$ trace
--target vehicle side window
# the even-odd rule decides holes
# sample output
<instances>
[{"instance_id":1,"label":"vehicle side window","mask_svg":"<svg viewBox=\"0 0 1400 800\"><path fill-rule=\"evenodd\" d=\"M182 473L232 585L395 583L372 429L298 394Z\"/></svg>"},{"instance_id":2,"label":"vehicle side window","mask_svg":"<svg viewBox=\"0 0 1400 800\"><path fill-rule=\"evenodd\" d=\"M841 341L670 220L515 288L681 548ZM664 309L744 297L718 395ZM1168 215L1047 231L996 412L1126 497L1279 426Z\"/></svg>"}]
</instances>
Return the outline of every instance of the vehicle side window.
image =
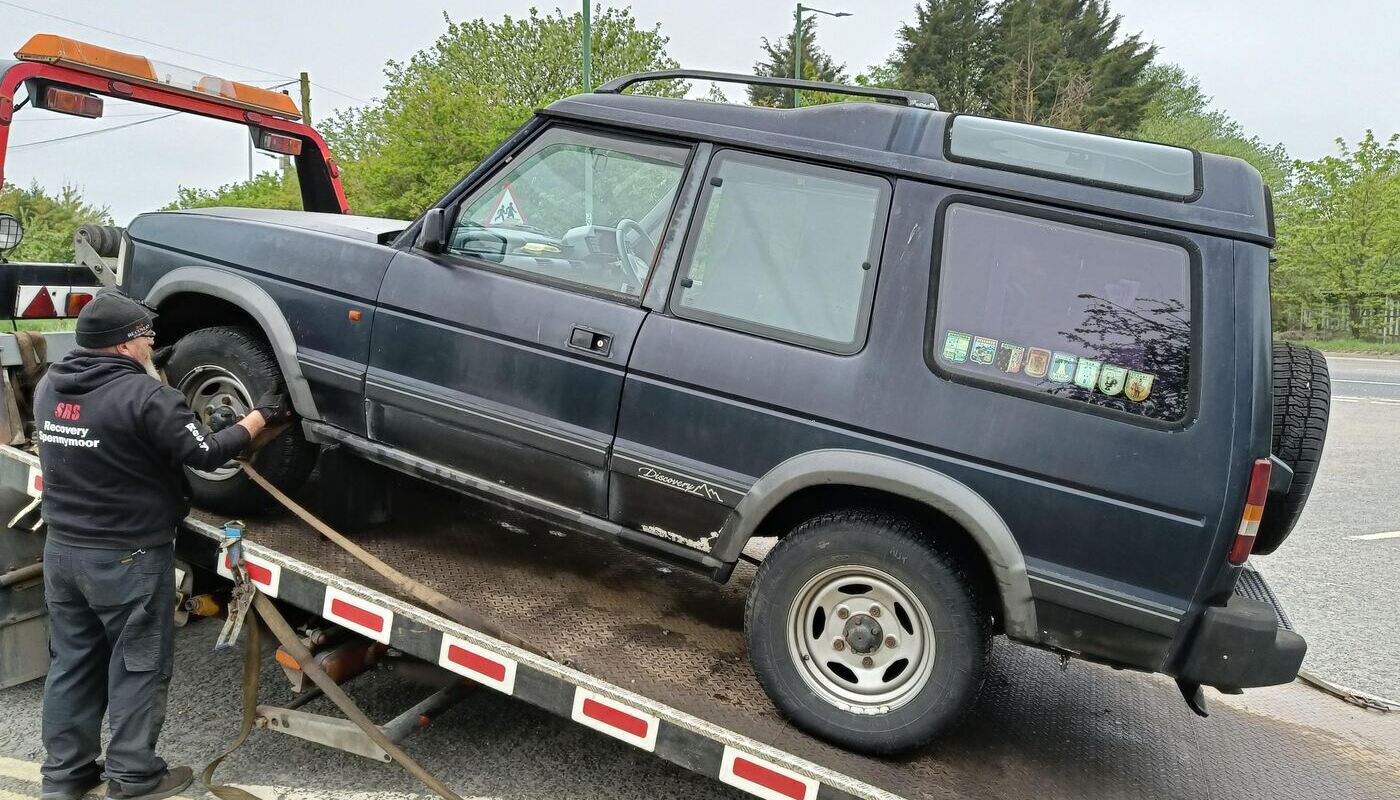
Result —
<instances>
[{"instance_id":1,"label":"vehicle side window","mask_svg":"<svg viewBox=\"0 0 1400 800\"><path fill-rule=\"evenodd\" d=\"M484 187L474 192L462 205L451 230L446 251L540 277L633 296L642 292L690 152L685 147L552 127L512 160L513 165Z\"/></svg>"},{"instance_id":2,"label":"vehicle side window","mask_svg":"<svg viewBox=\"0 0 1400 800\"><path fill-rule=\"evenodd\" d=\"M1112 409L1165 422L1181 421L1188 411L1192 331L1191 256L1182 245L974 205L957 203L947 206L941 223L942 247L937 257L936 310L927 351L929 363L950 374Z\"/></svg>"},{"instance_id":3,"label":"vehicle side window","mask_svg":"<svg viewBox=\"0 0 1400 800\"><path fill-rule=\"evenodd\" d=\"M853 354L863 345L891 191L890 181L874 176L735 151L716 153L697 214L698 228L688 245L672 310L678 315L830 351Z\"/></svg>"}]
</instances>

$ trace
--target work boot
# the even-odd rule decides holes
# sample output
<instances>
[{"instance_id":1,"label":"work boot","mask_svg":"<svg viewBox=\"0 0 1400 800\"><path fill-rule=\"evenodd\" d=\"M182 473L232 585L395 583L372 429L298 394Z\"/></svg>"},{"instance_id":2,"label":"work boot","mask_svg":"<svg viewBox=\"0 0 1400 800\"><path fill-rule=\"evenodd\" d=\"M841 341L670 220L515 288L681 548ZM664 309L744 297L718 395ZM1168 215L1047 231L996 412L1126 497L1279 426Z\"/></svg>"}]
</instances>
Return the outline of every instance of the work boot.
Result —
<instances>
[{"instance_id":1,"label":"work boot","mask_svg":"<svg viewBox=\"0 0 1400 800\"><path fill-rule=\"evenodd\" d=\"M79 800L89 793L102 786L104 780L99 776L89 783L65 789L50 789L41 791L40 800Z\"/></svg>"},{"instance_id":2,"label":"work boot","mask_svg":"<svg viewBox=\"0 0 1400 800\"><path fill-rule=\"evenodd\" d=\"M113 784L109 786L107 796L113 800L160 800L176 795L191 785L193 778L192 768L184 766L171 767L156 785L145 792L132 794L125 792Z\"/></svg>"}]
</instances>

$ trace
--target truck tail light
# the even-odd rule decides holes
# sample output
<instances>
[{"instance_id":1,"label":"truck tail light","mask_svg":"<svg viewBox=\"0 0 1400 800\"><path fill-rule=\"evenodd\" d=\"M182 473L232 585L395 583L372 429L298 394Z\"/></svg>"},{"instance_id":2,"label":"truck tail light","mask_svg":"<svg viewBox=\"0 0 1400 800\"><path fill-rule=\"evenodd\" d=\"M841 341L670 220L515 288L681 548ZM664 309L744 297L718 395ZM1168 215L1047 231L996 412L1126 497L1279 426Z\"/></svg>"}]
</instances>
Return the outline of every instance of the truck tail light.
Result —
<instances>
[{"instance_id":1,"label":"truck tail light","mask_svg":"<svg viewBox=\"0 0 1400 800\"><path fill-rule=\"evenodd\" d=\"M1240 523L1229 554L1229 562L1234 565L1241 565L1247 560L1253 548L1269 491L1272 468L1272 464L1269 458L1261 458L1254 462L1247 494L1246 502Z\"/></svg>"},{"instance_id":2,"label":"truck tail light","mask_svg":"<svg viewBox=\"0 0 1400 800\"><path fill-rule=\"evenodd\" d=\"M299 156L302 149L302 142L299 138L267 132L262 132L259 143L259 148L265 150L291 156Z\"/></svg>"},{"instance_id":3,"label":"truck tail light","mask_svg":"<svg viewBox=\"0 0 1400 800\"><path fill-rule=\"evenodd\" d=\"M76 317L82 310L94 297L93 293L81 292L70 292L67 297L66 304L66 317Z\"/></svg>"},{"instance_id":4,"label":"truck tail light","mask_svg":"<svg viewBox=\"0 0 1400 800\"><path fill-rule=\"evenodd\" d=\"M50 111L88 118L100 118L103 114L103 101L96 96L81 92L72 91L50 86L44 90L42 107Z\"/></svg>"}]
</instances>

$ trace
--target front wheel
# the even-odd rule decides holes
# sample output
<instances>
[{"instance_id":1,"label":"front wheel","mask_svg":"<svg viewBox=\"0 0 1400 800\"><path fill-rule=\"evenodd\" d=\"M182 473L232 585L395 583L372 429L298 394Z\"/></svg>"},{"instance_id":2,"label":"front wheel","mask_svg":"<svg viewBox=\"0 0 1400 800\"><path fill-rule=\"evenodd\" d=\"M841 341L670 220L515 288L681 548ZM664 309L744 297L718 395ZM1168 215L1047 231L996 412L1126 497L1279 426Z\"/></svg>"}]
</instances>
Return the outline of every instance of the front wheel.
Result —
<instances>
[{"instance_id":1,"label":"front wheel","mask_svg":"<svg viewBox=\"0 0 1400 800\"><path fill-rule=\"evenodd\" d=\"M761 684L782 713L806 731L852 750L883 755L913 750L952 728L972 707L982 684L990 643L990 618L964 570L955 559L932 546L924 531L903 519L868 510L826 514L802 524L779 543L760 566L746 606L746 632L750 656Z\"/></svg>"},{"instance_id":2,"label":"front wheel","mask_svg":"<svg viewBox=\"0 0 1400 800\"><path fill-rule=\"evenodd\" d=\"M197 330L180 339L165 369L171 385L181 392L193 412L207 427L214 415L231 412L238 419L250 412L258 396L282 388L281 371L269 346L257 331L245 327L220 326ZM261 510L269 503L270 497L232 462L220 467L206 471L186 468L195 506L220 513L241 515ZM293 491L304 482L313 467L319 449L306 441L296 425L268 443L253 456L252 463L271 482L285 491Z\"/></svg>"}]
</instances>

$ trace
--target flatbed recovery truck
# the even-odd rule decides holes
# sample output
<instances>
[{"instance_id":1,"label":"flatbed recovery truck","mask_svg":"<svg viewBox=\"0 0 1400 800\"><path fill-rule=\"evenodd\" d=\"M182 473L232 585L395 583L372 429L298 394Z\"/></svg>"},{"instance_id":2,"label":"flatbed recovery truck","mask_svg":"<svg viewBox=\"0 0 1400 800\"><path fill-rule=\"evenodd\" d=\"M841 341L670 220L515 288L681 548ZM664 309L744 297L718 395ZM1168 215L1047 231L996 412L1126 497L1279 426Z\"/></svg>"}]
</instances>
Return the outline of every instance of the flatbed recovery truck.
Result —
<instances>
[{"instance_id":1,"label":"flatbed recovery truck","mask_svg":"<svg viewBox=\"0 0 1400 800\"><path fill-rule=\"evenodd\" d=\"M1192 797L1235 796L1373 798L1400 797L1400 717L1340 702L1299 682L1216 703L1204 723L1173 698L1165 679L1076 662L1056 671L1052 653L999 645L976 713L962 729L911 757L884 759L858 755L818 741L785 722L760 689L743 649L743 599L766 544L756 540L728 584L720 586L606 542L427 487L408 486L393 522L354 534L357 544L415 579L501 622L534 647L525 649L425 610L286 512L248 519L244 546L250 579L263 594L318 628L346 631L766 800L833 800L837 798ZM33 336L0 335L6 444L0 445L0 541L0 688L42 676L48 658L42 592L42 528L35 525L43 485L16 388L34 361ZM302 153L308 169L324 170L336 192L311 198L325 210L348 211L327 151L308 127L180 92L125 86L125 96L249 125L256 136L273 129L315 144ZM184 593L203 597L224 592L231 572L220 558L223 519L197 511L184 522L176 544ZM13 277L0 290L0 312L22 317L43 292L57 313L73 308L66 296L82 292L83 268L72 266L5 267ZM107 94L114 86L48 64L33 75ZM262 719L266 728L318 738L290 713ZM49 333L45 358L53 361L73 346L71 334ZM1262 584L1245 579L1239 592L1259 591Z\"/></svg>"}]
</instances>

